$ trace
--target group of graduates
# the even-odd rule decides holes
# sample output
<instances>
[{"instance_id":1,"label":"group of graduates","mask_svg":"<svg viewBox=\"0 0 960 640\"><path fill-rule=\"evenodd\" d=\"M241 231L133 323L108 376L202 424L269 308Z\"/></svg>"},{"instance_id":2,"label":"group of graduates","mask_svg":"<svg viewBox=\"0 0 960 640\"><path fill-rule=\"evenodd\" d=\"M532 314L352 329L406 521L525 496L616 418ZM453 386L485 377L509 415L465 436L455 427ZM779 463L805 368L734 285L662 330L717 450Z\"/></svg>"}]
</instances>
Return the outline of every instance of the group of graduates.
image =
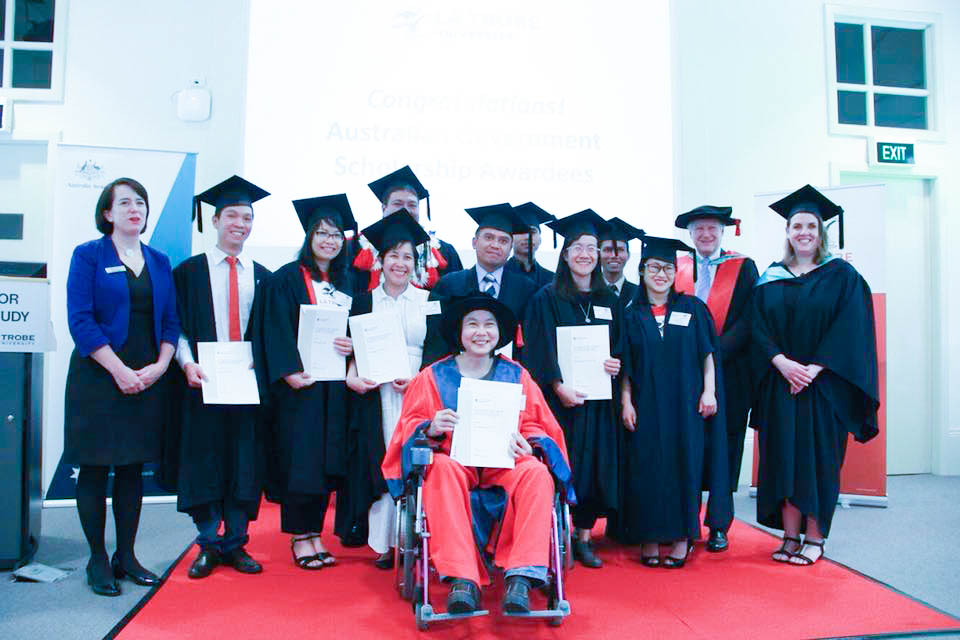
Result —
<instances>
[{"instance_id":1,"label":"group of graduates","mask_svg":"<svg viewBox=\"0 0 960 640\"><path fill-rule=\"evenodd\" d=\"M534 204L473 207L475 266L465 270L455 249L420 226L420 203L430 195L408 166L369 184L380 203L382 218L360 232L345 194L293 201L305 233L297 258L271 273L242 252L254 221L253 204L269 193L235 175L196 197L197 221L202 222L201 202L212 205L217 245L172 269L163 255L138 242L150 211L145 190L134 179L120 179L105 188L95 215L104 237L76 248L67 287L70 325L76 345L68 377L64 460L80 466L77 507L92 550L87 579L97 594L116 595L123 575L145 585L159 580L135 560L129 522L111 563L102 543L106 469L115 468L114 508L139 513L136 471L143 462L162 459L162 476L197 525L199 552L188 571L191 578L206 578L219 564L252 574L263 569L244 549L262 494L281 505L281 530L291 536L292 561L301 569L318 570L337 563L321 538L330 495L337 494L334 530L346 546L370 545L382 570L393 567L396 505L408 468L403 451L425 439L436 452L424 485L424 508L431 527L431 561L450 586L447 610L465 614L480 606L479 584L490 580L474 532L469 490L497 486L505 492L494 562L506 571L505 611L529 610L528 590L547 580L549 530L554 491L561 490L572 507L575 558L586 568L603 566L590 539L598 519L607 518L607 536L640 549L639 560L648 567L683 568L701 532L701 491L708 491L706 550L725 551L748 421L760 434L758 521L785 531L774 561L806 566L820 559L836 501L848 432L864 442L876 434L877 370L870 288L851 265L828 254L824 222L843 211L808 185L770 206L787 220L784 258L760 275L752 259L720 248L725 227L739 224L729 207L701 206L676 218L695 246L649 235L618 218L606 220L589 209L558 219ZM335 338L333 349L348 360L345 381L317 381L308 375L297 344L301 304L347 307L351 316L390 310L399 314L413 378L378 384L359 375L349 335ZM526 404L509 447L514 469L469 469L449 458L459 385L463 377L522 384ZM197 342L249 340L262 401L258 406L204 405ZM603 363L611 399L589 399L560 372L558 327L607 326L610 358ZM555 273L536 261L542 223L564 239ZM632 239L642 243L638 286L625 278ZM107 280L112 299L97 293ZM118 485L133 497L118 501Z\"/></svg>"}]
</instances>

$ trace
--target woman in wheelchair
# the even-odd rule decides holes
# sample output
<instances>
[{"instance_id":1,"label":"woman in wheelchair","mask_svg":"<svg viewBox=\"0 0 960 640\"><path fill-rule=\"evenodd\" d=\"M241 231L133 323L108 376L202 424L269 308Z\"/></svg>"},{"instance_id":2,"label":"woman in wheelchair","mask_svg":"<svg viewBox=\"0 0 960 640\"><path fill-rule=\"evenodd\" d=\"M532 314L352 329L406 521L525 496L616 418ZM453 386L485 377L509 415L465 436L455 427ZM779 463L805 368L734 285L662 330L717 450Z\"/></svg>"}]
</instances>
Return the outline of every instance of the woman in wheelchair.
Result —
<instances>
[{"instance_id":1,"label":"woman in wheelchair","mask_svg":"<svg viewBox=\"0 0 960 640\"><path fill-rule=\"evenodd\" d=\"M459 346L459 354L444 358L421 372L409 385L398 425L388 446L382 469L391 493L398 498L403 492L403 484L410 471L409 447L425 436L434 452L423 483L422 498L430 535L430 558L438 573L450 583L447 605L448 614L470 614L480 606L480 584L490 583L481 551L475 542L470 491L475 488L502 487L507 497L493 563L505 570L504 612L518 614L529 613L529 590L548 581L552 518L556 487L552 472L573 502L567 453L563 434L539 388L521 364L493 353L516 334L517 322L510 309L492 297L478 294L452 301L443 310L442 325L451 343ZM465 467L450 457L451 441L459 419L456 410L458 388L463 377L522 384L525 406L520 412L519 433L514 433L508 449L515 460L514 469ZM546 464L531 454L538 448Z\"/></svg>"}]
</instances>

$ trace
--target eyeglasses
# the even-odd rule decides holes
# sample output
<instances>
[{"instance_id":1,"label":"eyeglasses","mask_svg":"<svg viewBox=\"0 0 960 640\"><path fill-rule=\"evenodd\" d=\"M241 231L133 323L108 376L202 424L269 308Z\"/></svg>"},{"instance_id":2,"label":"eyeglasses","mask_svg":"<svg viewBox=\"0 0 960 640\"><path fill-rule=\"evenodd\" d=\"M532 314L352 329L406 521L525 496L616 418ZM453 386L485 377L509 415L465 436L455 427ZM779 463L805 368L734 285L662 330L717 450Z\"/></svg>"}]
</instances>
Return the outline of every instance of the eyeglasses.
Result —
<instances>
[{"instance_id":1,"label":"eyeglasses","mask_svg":"<svg viewBox=\"0 0 960 640\"><path fill-rule=\"evenodd\" d=\"M599 251L597 245L591 245L573 244L568 247L568 251L574 255L595 254Z\"/></svg>"},{"instance_id":2,"label":"eyeglasses","mask_svg":"<svg viewBox=\"0 0 960 640\"><path fill-rule=\"evenodd\" d=\"M319 230L314 233L315 238L321 241L332 240L335 242L342 242L344 239L344 234L337 232L329 233L325 231Z\"/></svg>"},{"instance_id":3,"label":"eyeglasses","mask_svg":"<svg viewBox=\"0 0 960 640\"><path fill-rule=\"evenodd\" d=\"M662 265L658 264L649 263L644 266L644 270L651 275L656 275L662 271L667 276L674 274L675 270L675 266L671 264L666 264Z\"/></svg>"}]
</instances>

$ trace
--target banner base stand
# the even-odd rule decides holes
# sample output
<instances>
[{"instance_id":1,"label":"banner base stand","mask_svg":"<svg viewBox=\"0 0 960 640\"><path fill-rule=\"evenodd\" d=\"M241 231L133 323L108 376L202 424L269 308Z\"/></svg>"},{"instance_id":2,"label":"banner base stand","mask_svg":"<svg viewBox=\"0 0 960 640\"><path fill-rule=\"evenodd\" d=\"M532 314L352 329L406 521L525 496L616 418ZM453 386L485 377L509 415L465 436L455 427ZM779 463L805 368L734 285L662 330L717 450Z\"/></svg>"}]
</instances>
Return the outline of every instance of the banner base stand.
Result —
<instances>
[{"instance_id":1,"label":"banner base stand","mask_svg":"<svg viewBox=\"0 0 960 640\"><path fill-rule=\"evenodd\" d=\"M175 503L177 499L177 495L161 495L157 496L144 496L142 500L142 504L160 504ZM60 499L46 500L43 501L43 508L60 508L65 507L76 508L76 499ZM107 506L112 506L112 497L107 497L106 502Z\"/></svg>"},{"instance_id":2,"label":"banner base stand","mask_svg":"<svg viewBox=\"0 0 960 640\"><path fill-rule=\"evenodd\" d=\"M888 508L888 496L874 496L851 494L840 494L838 501L838 505L842 508L849 508L852 506L863 506L879 508ZM749 489L749 497L756 498L757 493L757 488L752 486Z\"/></svg>"}]
</instances>

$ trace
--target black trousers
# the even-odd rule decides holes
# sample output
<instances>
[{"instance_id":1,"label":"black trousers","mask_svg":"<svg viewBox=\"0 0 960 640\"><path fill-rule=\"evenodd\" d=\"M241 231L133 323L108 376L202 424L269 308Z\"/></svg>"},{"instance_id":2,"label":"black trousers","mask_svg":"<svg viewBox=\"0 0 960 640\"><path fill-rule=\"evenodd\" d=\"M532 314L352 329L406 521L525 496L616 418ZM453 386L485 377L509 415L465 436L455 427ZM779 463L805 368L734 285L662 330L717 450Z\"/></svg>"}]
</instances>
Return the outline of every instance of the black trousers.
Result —
<instances>
[{"instance_id":1,"label":"black trousers","mask_svg":"<svg viewBox=\"0 0 960 640\"><path fill-rule=\"evenodd\" d=\"M329 494L315 495L309 495L287 494L281 503L281 532L296 535L313 532L320 533L323 528L324 520L329 503Z\"/></svg>"}]
</instances>

